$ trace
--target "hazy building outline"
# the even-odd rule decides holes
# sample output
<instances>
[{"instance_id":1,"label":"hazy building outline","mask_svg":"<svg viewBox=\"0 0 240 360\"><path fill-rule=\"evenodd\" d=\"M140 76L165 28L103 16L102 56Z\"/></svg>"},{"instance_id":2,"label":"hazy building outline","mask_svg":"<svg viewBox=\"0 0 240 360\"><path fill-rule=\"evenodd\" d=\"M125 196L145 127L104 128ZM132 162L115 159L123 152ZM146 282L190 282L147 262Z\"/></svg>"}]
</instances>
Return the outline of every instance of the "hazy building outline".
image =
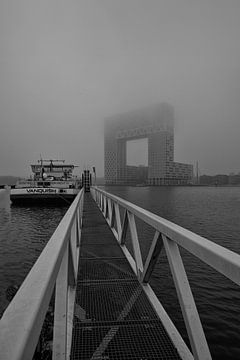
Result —
<instances>
[{"instance_id":1,"label":"hazy building outline","mask_svg":"<svg viewBox=\"0 0 240 360\"><path fill-rule=\"evenodd\" d=\"M189 164L174 162L174 110L172 106L166 103L162 103L126 113L116 115L105 119L104 134L104 157L105 163L104 168L106 184L119 185L129 184L131 167L127 165L127 141L144 138L148 138L148 162L147 185L174 185L187 184L191 182L193 177L193 165Z\"/></svg>"}]
</instances>

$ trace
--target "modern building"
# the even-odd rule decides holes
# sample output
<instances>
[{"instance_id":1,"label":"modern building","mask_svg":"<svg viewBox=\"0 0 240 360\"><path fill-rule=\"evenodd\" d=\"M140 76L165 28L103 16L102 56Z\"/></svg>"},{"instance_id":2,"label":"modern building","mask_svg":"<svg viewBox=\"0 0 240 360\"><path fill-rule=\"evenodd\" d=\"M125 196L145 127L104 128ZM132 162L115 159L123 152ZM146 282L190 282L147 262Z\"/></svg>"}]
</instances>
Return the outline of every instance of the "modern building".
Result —
<instances>
[{"instance_id":1,"label":"modern building","mask_svg":"<svg viewBox=\"0 0 240 360\"><path fill-rule=\"evenodd\" d=\"M148 158L147 181L148 185L168 185L187 184L192 182L193 174L193 166L189 164L178 163L174 162L174 110L172 106L165 103L161 103L150 107L114 116L105 120L105 137L104 141L105 161L105 183L111 185L129 184L129 177L132 183L133 174L135 170L127 165L127 152L126 147L127 141L143 138L148 138Z\"/></svg>"},{"instance_id":2,"label":"modern building","mask_svg":"<svg viewBox=\"0 0 240 360\"><path fill-rule=\"evenodd\" d=\"M148 167L146 166L141 165L137 166L132 166L128 165L126 166L125 179L125 183L129 184L130 185L143 185L147 184L148 176Z\"/></svg>"}]
</instances>

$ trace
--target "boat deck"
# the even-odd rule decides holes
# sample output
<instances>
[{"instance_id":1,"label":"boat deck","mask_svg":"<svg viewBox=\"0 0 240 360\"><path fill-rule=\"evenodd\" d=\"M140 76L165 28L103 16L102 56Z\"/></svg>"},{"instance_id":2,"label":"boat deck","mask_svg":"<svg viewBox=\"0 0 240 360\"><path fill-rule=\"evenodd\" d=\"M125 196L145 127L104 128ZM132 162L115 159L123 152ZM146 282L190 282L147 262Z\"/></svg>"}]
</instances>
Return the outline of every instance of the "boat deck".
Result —
<instances>
[{"instance_id":1,"label":"boat deck","mask_svg":"<svg viewBox=\"0 0 240 360\"><path fill-rule=\"evenodd\" d=\"M132 359L146 360L151 359L180 359L177 351L145 294L140 283L136 277L102 214L90 194L86 193L84 202L83 221L79 264L72 337L71 360L83 359L104 360L121 359L125 360Z\"/></svg>"}]
</instances>

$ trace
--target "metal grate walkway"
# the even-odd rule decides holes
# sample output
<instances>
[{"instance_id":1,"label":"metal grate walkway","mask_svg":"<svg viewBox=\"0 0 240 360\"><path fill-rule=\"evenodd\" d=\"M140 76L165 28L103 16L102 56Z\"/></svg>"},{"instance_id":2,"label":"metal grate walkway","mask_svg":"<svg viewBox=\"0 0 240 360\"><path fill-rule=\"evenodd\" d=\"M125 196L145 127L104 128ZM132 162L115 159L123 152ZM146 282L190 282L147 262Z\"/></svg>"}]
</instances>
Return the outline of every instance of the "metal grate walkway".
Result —
<instances>
[{"instance_id":1,"label":"metal grate walkway","mask_svg":"<svg viewBox=\"0 0 240 360\"><path fill-rule=\"evenodd\" d=\"M124 360L135 359L139 360L166 359L180 359L178 353L148 300L142 288L101 213L90 194L85 194L80 257L74 315L71 355L71 360L87 359L98 360Z\"/></svg>"}]
</instances>

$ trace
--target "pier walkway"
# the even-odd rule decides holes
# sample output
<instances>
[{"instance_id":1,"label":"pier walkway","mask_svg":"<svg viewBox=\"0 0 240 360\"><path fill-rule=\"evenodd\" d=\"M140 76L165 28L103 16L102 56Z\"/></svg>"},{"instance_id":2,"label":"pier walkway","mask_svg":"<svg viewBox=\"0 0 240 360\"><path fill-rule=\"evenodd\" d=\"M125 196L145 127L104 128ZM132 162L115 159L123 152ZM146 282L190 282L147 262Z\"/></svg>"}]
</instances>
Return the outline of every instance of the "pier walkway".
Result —
<instances>
[{"instance_id":1,"label":"pier walkway","mask_svg":"<svg viewBox=\"0 0 240 360\"><path fill-rule=\"evenodd\" d=\"M71 360L84 359L91 359L95 360L106 359L180 359L177 351L147 297L108 225L96 204L90 195L86 193L84 202L83 225L80 249L80 256L73 326L73 333L71 355Z\"/></svg>"},{"instance_id":2,"label":"pier walkway","mask_svg":"<svg viewBox=\"0 0 240 360\"><path fill-rule=\"evenodd\" d=\"M53 347L49 350L54 360L152 360L157 359L210 360L211 356L191 289L179 249L184 249L238 285L240 285L240 255L239 255L125 200L96 187L91 187L91 194L81 189L26 278L4 313L0 321L0 359L11 360L47 359L40 353L45 340L43 334L46 316L50 312L54 312L53 329L53 337L49 340ZM190 350L186 344L151 287L149 281L159 258L164 250L169 264L190 344ZM151 228L153 237L146 257L143 259L139 237L140 228L138 227L141 222ZM143 243L150 241L144 238Z\"/></svg>"}]
</instances>

